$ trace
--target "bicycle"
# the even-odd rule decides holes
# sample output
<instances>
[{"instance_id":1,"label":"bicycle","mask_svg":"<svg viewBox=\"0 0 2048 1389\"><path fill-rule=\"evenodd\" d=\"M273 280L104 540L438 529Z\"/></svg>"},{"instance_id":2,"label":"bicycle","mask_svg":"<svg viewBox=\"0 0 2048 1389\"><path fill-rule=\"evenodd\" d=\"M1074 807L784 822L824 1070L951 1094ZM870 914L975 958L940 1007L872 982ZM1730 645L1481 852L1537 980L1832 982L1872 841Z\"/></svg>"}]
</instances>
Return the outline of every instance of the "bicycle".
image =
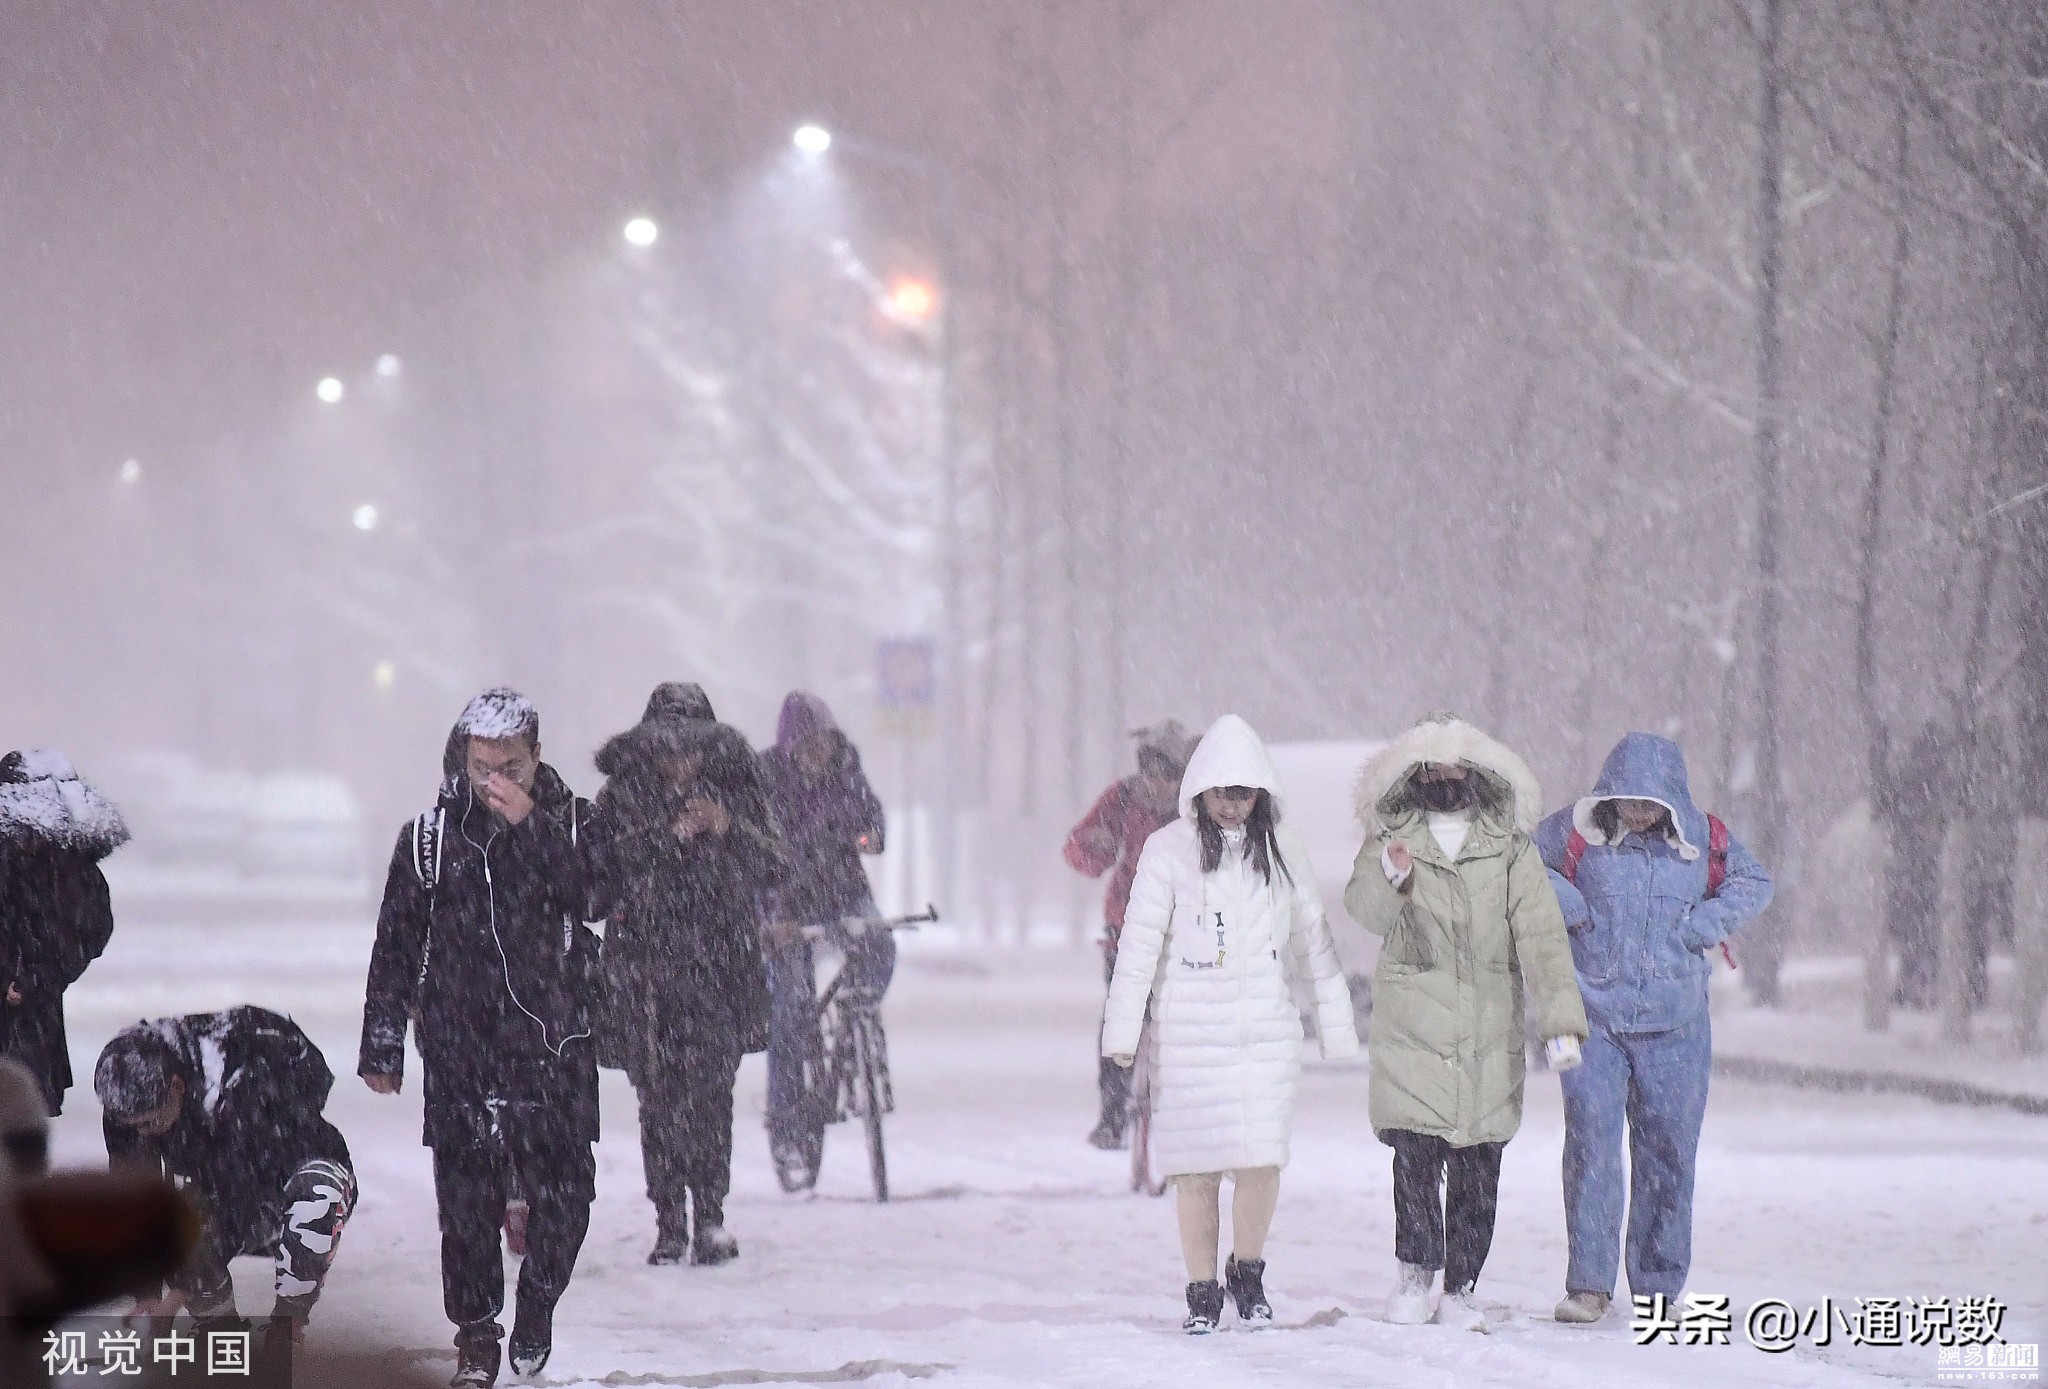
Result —
<instances>
[{"instance_id":1,"label":"bicycle","mask_svg":"<svg viewBox=\"0 0 2048 1389\"><path fill-rule=\"evenodd\" d=\"M858 1114L863 1120L870 1166L877 1202L889 1201L882 1118L894 1108L885 1035L879 1014L880 994L849 982L844 961L818 999L803 1066L803 1095L799 1102L797 1144L803 1166L776 1164L778 1179L786 1192L796 1192L814 1187L821 1168L826 1127ZM806 941L858 939L871 931L912 929L940 920L934 905L923 913L892 918L850 918L836 924L804 926L801 931Z\"/></svg>"}]
</instances>

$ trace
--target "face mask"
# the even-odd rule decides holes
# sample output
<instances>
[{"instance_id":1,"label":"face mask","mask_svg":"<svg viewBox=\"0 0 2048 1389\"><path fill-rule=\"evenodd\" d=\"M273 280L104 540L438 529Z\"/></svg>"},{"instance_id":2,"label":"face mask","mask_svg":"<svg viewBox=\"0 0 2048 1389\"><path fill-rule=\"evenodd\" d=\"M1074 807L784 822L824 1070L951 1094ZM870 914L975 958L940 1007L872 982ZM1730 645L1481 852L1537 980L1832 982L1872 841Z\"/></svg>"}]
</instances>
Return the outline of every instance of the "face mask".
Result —
<instances>
[{"instance_id":1,"label":"face mask","mask_svg":"<svg viewBox=\"0 0 2048 1389\"><path fill-rule=\"evenodd\" d=\"M1454 812L1468 808L1474 802L1470 775L1463 779L1415 780L1414 787L1417 801L1427 811L1442 813Z\"/></svg>"}]
</instances>

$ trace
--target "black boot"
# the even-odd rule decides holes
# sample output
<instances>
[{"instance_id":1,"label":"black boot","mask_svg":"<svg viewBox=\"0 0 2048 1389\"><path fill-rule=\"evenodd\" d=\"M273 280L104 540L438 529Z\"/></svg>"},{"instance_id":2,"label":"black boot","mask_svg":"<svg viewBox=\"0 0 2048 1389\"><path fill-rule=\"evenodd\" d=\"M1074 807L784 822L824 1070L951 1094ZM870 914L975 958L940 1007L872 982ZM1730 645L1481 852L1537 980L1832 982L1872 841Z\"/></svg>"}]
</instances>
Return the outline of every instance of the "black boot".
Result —
<instances>
[{"instance_id":1,"label":"black boot","mask_svg":"<svg viewBox=\"0 0 2048 1389\"><path fill-rule=\"evenodd\" d=\"M648 1264L656 1266L676 1265L685 1261L689 1255L688 1221L681 1212L663 1209L658 1211L657 1240L647 1259Z\"/></svg>"},{"instance_id":2,"label":"black boot","mask_svg":"<svg viewBox=\"0 0 2048 1389\"><path fill-rule=\"evenodd\" d=\"M1265 1260L1240 1261L1233 1254L1226 1262L1225 1281L1241 1321L1255 1325L1270 1324L1274 1316L1263 1287L1263 1277L1266 1267Z\"/></svg>"},{"instance_id":3,"label":"black boot","mask_svg":"<svg viewBox=\"0 0 2048 1389\"><path fill-rule=\"evenodd\" d=\"M1186 1294L1189 1311L1183 1325L1184 1331L1192 1335L1204 1335L1216 1331L1220 1324L1224 1302L1224 1289L1215 1279L1187 1283Z\"/></svg>"},{"instance_id":4,"label":"black boot","mask_svg":"<svg viewBox=\"0 0 2048 1389\"><path fill-rule=\"evenodd\" d=\"M447 1389L494 1389L500 1368L502 1327L494 1319L460 1326L457 1333L458 1368Z\"/></svg>"},{"instance_id":5,"label":"black boot","mask_svg":"<svg viewBox=\"0 0 2048 1389\"><path fill-rule=\"evenodd\" d=\"M518 1301L509 1348L511 1364L515 1373L523 1377L531 1377L544 1368L550 1356L552 1347L552 1304L541 1306L533 1299L523 1296Z\"/></svg>"}]
</instances>

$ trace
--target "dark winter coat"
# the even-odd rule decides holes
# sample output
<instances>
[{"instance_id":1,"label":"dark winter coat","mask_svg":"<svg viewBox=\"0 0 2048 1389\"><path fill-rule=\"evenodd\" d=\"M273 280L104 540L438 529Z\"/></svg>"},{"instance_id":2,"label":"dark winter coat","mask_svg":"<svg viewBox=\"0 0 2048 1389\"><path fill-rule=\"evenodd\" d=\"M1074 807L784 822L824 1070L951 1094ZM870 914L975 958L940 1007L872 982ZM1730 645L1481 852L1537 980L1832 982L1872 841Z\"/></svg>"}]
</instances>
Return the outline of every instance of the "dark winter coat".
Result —
<instances>
[{"instance_id":1,"label":"dark winter coat","mask_svg":"<svg viewBox=\"0 0 2048 1389\"><path fill-rule=\"evenodd\" d=\"M0 997L11 981L22 995L22 1004L9 1007L0 1000L0 1052L21 1062L35 1076L52 1116L60 1112L63 1096L73 1082L63 1010L63 993L106 948L114 927L109 892L98 863L129 837L116 808L77 777L63 758L48 753L13 753L0 760Z\"/></svg>"},{"instance_id":2,"label":"dark winter coat","mask_svg":"<svg viewBox=\"0 0 2048 1389\"><path fill-rule=\"evenodd\" d=\"M435 1147L483 1142L496 1131L496 1113L512 1110L526 1126L541 1125L588 1143L598 1137L598 1096L592 1032L593 1003L598 984L599 941L585 923L592 919L584 831L591 811L545 763L535 779L535 809L516 827L499 820L460 774L447 782L435 810L401 830L388 872L368 981L359 1065L361 1074L403 1074L405 1028L410 1020L424 1067L425 1143Z\"/></svg>"},{"instance_id":3,"label":"dark winter coat","mask_svg":"<svg viewBox=\"0 0 2048 1389\"><path fill-rule=\"evenodd\" d=\"M606 917L606 1032L603 1061L639 1077L650 1050L680 1047L683 1041L728 1045L741 1053L763 1050L768 1041L768 995L760 942L760 901L787 875L788 854L767 804L758 760L742 735L726 725L651 701L648 719L604 744L596 763L608 778L597 799L592 838L597 910ZM680 839L672 828L690 794L703 794L723 807L731 821L726 832ZM683 792L663 769L670 758L688 754L701 758L694 793Z\"/></svg>"},{"instance_id":4,"label":"dark winter coat","mask_svg":"<svg viewBox=\"0 0 2048 1389\"><path fill-rule=\"evenodd\" d=\"M884 848L885 820L883 809L863 772L857 749L839 728L826 704L815 696L799 691L789 694L780 711L776 743L763 756L771 807L792 855L789 879L764 907L772 919L807 925L828 924L850 915L865 915L873 911L872 891L861 858ZM795 748L814 733L828 734L838 747L837 766L819 781L807 778L795 763Z\"/></svg>"},{"instance_id":5,"label":"dark winter coat","mask_svg":"<svg viewBox=\"0 0 2048 1389\"><path fill-rule=\"evenodd\" d=\"M320 1051L289 1018L257 1007L245 1006L222 1012L172 1017L137 1024L120 1035L145 1034L169 1048L185 1086L185 1103L176 1122L166 1133L152 1138L110 1120L102 1121L111 1165L170 1177L198 1199L206 1215L205 1244L193 1267L223 1267L255 1238L282 1228L281 1202L287 1180L308 1160L323 1159L351 1166L346 1141L323 1114L334 1078Z\"/></svg>"}]
</instances>

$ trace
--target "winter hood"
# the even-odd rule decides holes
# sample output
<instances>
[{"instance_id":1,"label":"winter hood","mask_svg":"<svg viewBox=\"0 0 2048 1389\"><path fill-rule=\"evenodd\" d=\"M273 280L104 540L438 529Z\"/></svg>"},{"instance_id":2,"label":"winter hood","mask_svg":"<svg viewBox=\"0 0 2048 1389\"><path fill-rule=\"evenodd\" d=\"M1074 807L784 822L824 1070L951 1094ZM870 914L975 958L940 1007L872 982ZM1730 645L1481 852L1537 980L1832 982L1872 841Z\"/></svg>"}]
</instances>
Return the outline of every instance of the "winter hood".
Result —
<instances>
[{"instance_id":1,"label":"winter hood","mask_svg":"<svg viewBox=\"0 0 2048 1389\"><path fill-rule=\"evenodd\" d=\"M694 682L671 681L659 684L651 694L643 712L642 721L646 722L661 718L692 719L714 721L716 717L712 704L702 686Z\"/></svg>"},{"instance_id":2,"label":"winter hood","mask_svg":"<svg viewBox=\"0 0 2048 1389\"><path fill-rule=\"evenodd\" d=\"M58 752L43 750L9 752L0 762L0 839L45 841L67 850L90 853L95 859L103 858L131 837L117 808L100 792L83 782L68 758Z\"/></svg>"},{"instance_id":3,"label":"winter hood","mask_svg":"<svg viewBox=\"0 0 2048 1389\"><path fill-rule=\"evenodd\" d=\"M1533 831L1541 816L1540 785L1524 760L1481 730L1451 714L1430 714L1375 754L1363 766L1354 789L1354 810L1369 839L1378 835L1386 824L1416 810L1407 788L1410 775L1424 763L1463 766L1479 774L1491 810L1525 834Z\"/></svg>"},{"instance_id":4,"label":"winter hood","mask_svg":"<svg viewBox=\"0 0 2048 1389\"><path fill-rule=\"evenodd\" d=\"M1179 810L1182 818L1196 818L1195 798L1210 788L1229 786L1250 786L1268 791L1277 820L1284 819L1284 794L1276 769L1262 741L1246 721L1234 714L1226 714L1215 721L1196 747L1188 763L1179 794Z\"/></svg>"},{"instance_id":5,"label":"winter hood","mask_svg":"<svg viewBox=\"0 0 2048 1389\"><path fill-rule=\"evenodd\" d=\"M820 697L804 691L792 691L784 700L778 717L776 747L783 752L790 752L807 737L822 731L839 732L839 726L830 709Z\"/></svg>"},{"instance_id":6,"label":"winter hood","mask_svg":"<svg viewBox=\"0 0 2048 1389\"><path fill-rule=\"evenodd\" d=\"M1572 824L1591 846L1609 842L1592 814L1601 801L1613 799L1639 799L1658 802L1670 813L1681 858L1690 861L1698 858L1707 835L1706 818L1690 797L1687 769L1681 748L1669 738L1635 731L1624 736L1607 757L1591 794L1574 802Z\"/></svg>"}]
</instances>

